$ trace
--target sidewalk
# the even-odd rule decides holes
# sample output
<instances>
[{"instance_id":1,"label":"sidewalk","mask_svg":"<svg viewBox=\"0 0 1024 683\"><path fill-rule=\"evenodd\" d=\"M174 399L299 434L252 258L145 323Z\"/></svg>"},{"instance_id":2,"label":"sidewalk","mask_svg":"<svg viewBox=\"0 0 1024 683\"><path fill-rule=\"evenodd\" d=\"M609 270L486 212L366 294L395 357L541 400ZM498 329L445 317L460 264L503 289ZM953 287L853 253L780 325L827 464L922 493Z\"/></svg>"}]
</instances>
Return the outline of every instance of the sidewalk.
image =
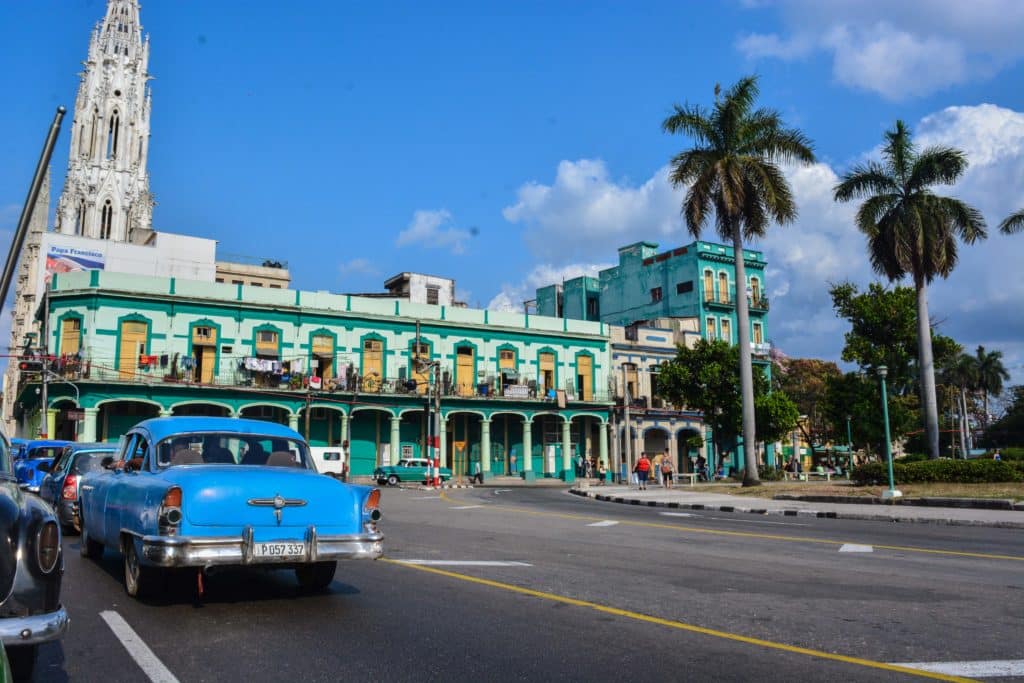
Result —
<instances>
[{"instance_id":1,"label":"sidewalk","mask_svg":"<svg viewBox=\"0 0 1024 683\"><path fill-rule=\"evenodd\" d=\"M742 497L721 493L688 490L686 486L668 489L655 486L643 491L630 487L618 485L607 486L577 485L569 492L602 501L625 504L678 509L707 510L730 513L886 521L891 522L924 523L1015 528L1024 528L1024 510L1006 510L975 509L955 507L924 507L905 505L812 502Z\"/></svg>"}]
</instances>

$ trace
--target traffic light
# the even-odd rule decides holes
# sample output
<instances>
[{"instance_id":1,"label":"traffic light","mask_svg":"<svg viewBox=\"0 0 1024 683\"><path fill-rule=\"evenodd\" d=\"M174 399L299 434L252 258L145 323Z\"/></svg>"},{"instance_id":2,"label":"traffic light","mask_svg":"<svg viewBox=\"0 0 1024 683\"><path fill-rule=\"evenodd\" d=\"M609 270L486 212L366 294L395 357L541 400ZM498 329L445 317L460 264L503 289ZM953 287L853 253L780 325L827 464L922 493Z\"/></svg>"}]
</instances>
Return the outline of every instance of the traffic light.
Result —
<instances>
[{"instance_id":1,"label":"traffic light","mask_svg":"<svg viewBox=\"0 0 1024 683\"><path fill-rule=\"evenodd\" d=\"M20 360L18 366L19 371L24 372L35 373L42 372L43 368L43 364L41 360L34 359Z\"/></svg>"}]
</instances>

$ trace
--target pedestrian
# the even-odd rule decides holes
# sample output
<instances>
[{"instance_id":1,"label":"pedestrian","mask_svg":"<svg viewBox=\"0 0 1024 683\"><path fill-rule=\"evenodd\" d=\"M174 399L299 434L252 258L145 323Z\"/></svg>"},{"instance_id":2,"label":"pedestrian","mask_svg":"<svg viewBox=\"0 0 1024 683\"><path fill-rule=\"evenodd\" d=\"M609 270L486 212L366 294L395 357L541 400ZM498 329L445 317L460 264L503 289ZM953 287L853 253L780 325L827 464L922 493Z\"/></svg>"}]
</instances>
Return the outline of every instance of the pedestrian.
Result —
<instances>
[{"instance_id":1,"label":"pedestrian","mask_svg":"<svg viewBox=\"0 0 1024 683\"><path fill-rule=\"evenodd\" d=\"M993 460L996 461L1001 461L1001 455L998 449L996 449L993 455Z\"/></svg>"},{"instance_id":2,"label":"pedestrian","mask_svg":"<svg viewBox=\"0 0 1024 683\"><path fill-rule=\"evenodd\" d=\"M510 473L513 475L517 474L518 471L517 466L517 454L513 451L510 457Z\"/></svg>"},{"instance_id":3,"label":"pedestrian","mask_svg":"<svg viewBox=\"0 0 1024 683\"><path fill-rule=\"evenodd\" d=\"M479 460L474 460L472 468L472 472L471 483L477 483L482 484L483 480L480 462Z\"/></svg>"},{"instance_id":4,"label":"pedestrian","mask_svg":"<svg viewBox=\"0 0 1024 683\"><path fill-rule=\"evenodd\" d=\"M342 441L342 459L340 475L341 481L347 483L349 475L349 462L350 458L349 453L349 440Z\"/></svg>"},{"instance_id":5,"label":"pedestrian","mask_svg":"<svg viewBox=\"0 0 1024 683\"><path fill-rule=\"evenodd\" d=\"M592 460L587 459L585 462L585 475L587 479L593 478L594 472L594 464Z\"/></svg>"},{"instance_id":6,"label":"pedestrian","mask_svg":"<svg viewBox=\"0 0 1024 683\"><path fill-rule=\"evenodd\" d=\"M661 465L661 472L664 488L672 488L674 473L673 463L669 454L665 454L662 458Z\"/></svg>"},{"instance_id":7,"label":"pedestrian","mask_svg":"<svg viewBox=\"0 0 1024 683\"><path fill-rule=\"evenodd\" d=\"M599 464L597 469L599 480L598 485L604 486L606 482L607 470L606 466L603 460Z\"/></svg>"},{"instance_id":8,"label":"pedestrian","mask_svg":"<svg viewBox=\"0 0 1024 683\"><path fill-rule=\"evenodd\" d=\"M659 485L662 485L661 467L662 455L659 453L652 458L652 466L651 479L656 480Z\"/></svg>"},{"instance_id":9,"label":"pedestrian","mask_svg":"<svg viewBox=\"0 0 1024 683\"><path fill-rule=\"evenodd\" d=\"M639 486L640 490L647 490L647 481L652 468L652 464L645 451L643 453L637 463L637 470Z\"/></svg>"},{"instance_id":10,"label":"pedestrian","mask_svg":"<svg viewBox=\"0 0 1024 683\"><path fill-rule=\"evenodd\" d=\"M696 463L696 470L698 474L698 478L704 481L708 481L707 464L705 457L702 454L698 456Z\"/></svg>"}]
</instances>

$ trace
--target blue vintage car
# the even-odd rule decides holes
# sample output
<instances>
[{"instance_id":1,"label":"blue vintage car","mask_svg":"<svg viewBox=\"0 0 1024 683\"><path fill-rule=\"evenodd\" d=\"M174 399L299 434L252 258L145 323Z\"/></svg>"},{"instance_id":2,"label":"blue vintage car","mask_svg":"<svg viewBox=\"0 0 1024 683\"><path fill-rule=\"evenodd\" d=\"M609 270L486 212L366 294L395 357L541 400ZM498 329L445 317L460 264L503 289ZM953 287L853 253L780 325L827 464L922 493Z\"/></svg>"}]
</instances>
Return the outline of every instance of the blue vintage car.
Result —
<instances>
[{"instance_id":1,"label":"blue vintage car","mask_svg":"<svg viewBox=\"0 0 1024 683\"><path fill-rule=\"evenodd\" d=\"M80 483L81 554L98 559L106 546L123 554L125 588L130 596L140 597L154 588L164 568L192 567L201 571L216 566L246 566L293 569L301 586L313 590L324 589L333 579L339 559L376 559L383 554L383 536L378 530L380 490L371 487L351 485L318 474L311 461L308 445L296 431L273 423L235 418L171 417L142 421L123 437L108 469L86 474Z\"/></svg>"},{"instance_id":2,"label":"blue vintage car","mask_svg":"<svg viewBox=\"0 0 1024 683\"><path fill-rule=\"evenodd\" d=\"M15 680L29 679L35 666L37 650L40 644L60 637L68 627L69 618L60 601L60 591L64 567L59 526L51 508L35 496L28 495L16 485L10 455L10 448L5 436L0 432L0 642L6 650Z\"/></svg>"},{"instance_id":3,"label":"blue vintage car","mask_svg":"<svg viewBox=\"0 0 1024 683\"><path fill-rule=\"evenodd\" d=\"M61 440L33 440L24 445L22 457L15 463L15 472L18 483L23 488L34 493L38 493L42 481L49 467L66 446L72 442Z\"/></svg>"},{"instance_id":4,"label":"blue vintage car","mask_svg":"<svg viewBox=\"0 0 1024 683\"><path fill-rule=\"evenodd\" d=\"M88 472L101 469L103 459L116 453L116 443L99 443L77 442L65 446L59 455L49 467L40 485L39 496L52 506L65 533L76 532L80 529L79 512L80 505L79 484L82 477Z\"/></svg>"},{"instance_id":5,"label":"blue vintage car","mask_svg":"<svg viewBox=\"0 0 1024 683\"><path fill-rule=\"evenodd\" d=\"M11 448L11 456L14 461L20 460L24 456L25 448L30 441L31 440L20 438L10 438Z\"/></svg>"}]
</instances>

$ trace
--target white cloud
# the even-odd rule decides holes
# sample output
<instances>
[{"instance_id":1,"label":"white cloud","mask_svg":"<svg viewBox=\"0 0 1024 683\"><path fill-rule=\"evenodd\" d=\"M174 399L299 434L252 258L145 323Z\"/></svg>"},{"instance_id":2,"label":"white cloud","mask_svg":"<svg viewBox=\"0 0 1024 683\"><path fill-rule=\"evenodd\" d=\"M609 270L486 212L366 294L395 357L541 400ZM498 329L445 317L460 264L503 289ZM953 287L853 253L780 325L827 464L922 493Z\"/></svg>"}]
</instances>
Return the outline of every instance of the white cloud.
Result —
<instances>
[{"instance_id":1,"label":"white cloud","mask_svg":"<svg viewBox=\"0 0 1024 683\"><path fill-rule=\"evenodd\" d=\"M1024 319L1019 302L1024 301L1024 280L1020 265L1024 260L1024 237L1001 235L995 230L999 220L1024 205L1024 113L990 105L946 108L923 119L916 127L916 140L922 146L941 144L963 148L972 162L963 180L954 187L935 189L958 197L980 209L988 219L990 238L973 246L960 246L960 262L949 280L934 282L929 292L932 318L943 321L940 329L973 350L978 344L1004 351L1015 382L1024 382ZM521 300L533 298L535 287L560 282L563 274L571 278L612 255L617 247L642 239L663 240L662 248L690 242L679 215L680 194L669 187L664 167L640 184L614 181L601 161L561 161L552 185L530 182L519 190L517 203L505 209L506 219L525 225L524 238L530 250L546 260L519 283L505 283L488 307L521 310ZM864 237L853 226L857 203L836 204L831 193L843 169L821 163L785 169L801 213L793 225L771 228L766 238L750 246L763 250L770 267L765 278L771 300L769 335L789 355L839 359L846 323L834 317L828 292L828 283L850 280L863 286L876 279L866 258ZM877 155L877 149L866 151L865 156ZM705 236L716 239L712 229Z\"/></svg>"},{"instance_id":2,"label":"white cloud","mask_svg":"<svg viewBox=\"0 0 1024 683\"><path fill-rule=\"evenodd\" d=\"M350 275L374 275L380 272L370 260L362 257L358 257L339 264L338 269L340 275L344 277Z\"/></svg>"},{"instance_id":3,"label":"white cloud","mask_svg":"<svg viewBox=\"0 0 1024 683\"><path fill-rule=\"evenodd\" d=\"M612 264L593 264L573 263L568 265L556 266L549 264L540 264L534 267L523 280L517 283L504 283L499 293L493 297L487 306L489 310L512 312L523 312L523 301L535 298L535 292L537 288L553 284L558 284L565 280L571 279L584 275L596 277L599 271L608 268Z\"/></svg>"},{"instance_id":4,"label":"white cloud","mask_svg":"<svg viewBox=\"0 0 1024 683\"><path fill-rule=\"evenodd\" d=\"M396 247L416 245L429 248L450 248L453 254L462 254L465 250L465 244L471 236L471 231L454 227L451 213L443 208L439 210L417 210L407 228L400 232L396 240Z\"/></svg>"},{"instance_id":5,"label":"white cloud","mask_svg":"<svg viewBox=\"0 0 1024 683\"><path fill-rule=\"evenodd\" d=\"M888 99L897 100L928 94L953 85L990 77L1000 69L1024 58L1024 44L1019 40L1024 27L1024 4L1016 0L978 0L968 3L957 0L904 0L896 4L886 0L780 0L773 4L789 34L747 34L737 39L736 48L750 59L775 58L789 61L805 57L817 50L832 54L834 77L844 85L877 93ZM750 9L762 10L768 5L760 4Z\"/></svg>"},{"instance_id":6,"label":"white cloud","mask_svg":"<svg viewBox=\"0 0 1024 683\"><path fill-rule=\"evenodd\" d=\"M577 161L563 161L559 163L553 184L549 186L534 181L523 185L518 191L516 204L504 208L503 215L508 221L525 225L524 235L527 245L536 256L558 253L564 260L584 261L607 255L609 250L637 239L677 238L684 227L679 212L682 195L671 188L667 175L667 168L662 168L650 179L635 188L626 181L614 182L602 160L582 159Z\"/></svg>"}]
</instances>

